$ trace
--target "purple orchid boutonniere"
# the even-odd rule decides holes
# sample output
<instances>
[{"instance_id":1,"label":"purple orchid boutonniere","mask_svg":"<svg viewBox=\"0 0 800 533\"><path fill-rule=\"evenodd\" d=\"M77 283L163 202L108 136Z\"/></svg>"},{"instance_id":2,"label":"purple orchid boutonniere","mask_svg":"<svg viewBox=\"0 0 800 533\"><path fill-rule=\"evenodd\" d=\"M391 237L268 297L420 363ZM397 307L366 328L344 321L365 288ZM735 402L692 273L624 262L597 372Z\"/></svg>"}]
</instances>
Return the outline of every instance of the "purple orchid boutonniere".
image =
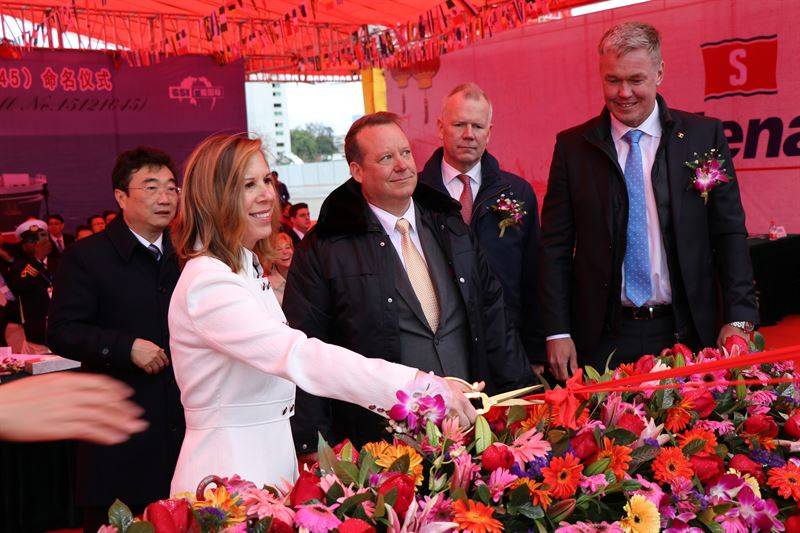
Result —
<instances>
[{"instance_id":1,"label":"purple orchid boutonniere","mask_svg":"<svg viewBox=\"0 0 800 533\"><path fill-rule=\"evenodd\" d=\"M719 153L714 147L708 151L704 153L702 157L695 153L695 159L685 163L689 168L693 170L690 187L699 192L705 203L707 203L709 192L721 184L733 180L725 171L722 166L725 161L719 157Z\"/></svg>"},{"instance_id":2,"label":"purple orchid boutonniere","mask_svg":"<svg viewBox=\"0 0 800 533\"><path fill-rule=\"evenodd\" d=\"M498 226L500 230L499 237L503 237L506 229L510 227L518 227L522 225L522 218L528 213L523 208L525 203L505 196L505 194L501 194L494 205L490 208L499 216L500 220Z\"/></svg>"}]
</instances>

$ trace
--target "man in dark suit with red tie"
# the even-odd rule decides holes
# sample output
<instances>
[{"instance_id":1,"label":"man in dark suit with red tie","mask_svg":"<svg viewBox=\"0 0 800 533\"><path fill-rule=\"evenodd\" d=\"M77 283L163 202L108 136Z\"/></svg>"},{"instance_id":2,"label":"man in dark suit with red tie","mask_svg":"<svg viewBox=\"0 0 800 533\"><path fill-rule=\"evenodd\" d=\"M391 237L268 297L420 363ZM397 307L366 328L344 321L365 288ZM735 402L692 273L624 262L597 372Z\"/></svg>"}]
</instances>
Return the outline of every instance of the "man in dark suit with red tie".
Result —
<instances>
[{"instance_id":1,"label":"man in dark suit with red tie","mask_svg":"<svg viewBox=\"0 0 800 533\"><path fill-rule=\"evenodd\" d=\"M542 244L540 290L549 364L556 377L564 380L580 363L602 367L612 352L612 367L647 353L655 353L679 340L695 348L720 344L731 334L747 335L758 320L743 208L726 138L718 120L668 108L664 99L656 93L664 72L658 30L644 23L628 22L608 30L599 44L600 72L606 105L599 117L558 134L542 214ZM705 198L692 187L693 171L685 163L697 160L714 148L731 180L717 182Z\"/></svg>"},{"instance_id":2,"label":"man in dark suit with red tie","mask_svg":"<svg viewBox=\"0 0 800 533\"><path fill-rule=\"evenodd\" d=\"M537 200L531 185L521 177L501 169L498 160L486 150L492 127L492 105L484 91L475 83L465 83L454 88L445 100L438 124L439 133L443 146L435 151L420 174L420 181L459 201L463 219L479 242L495 275L502 285L507 317L511 331L517 337L535 371L540 373L545 362L544 347L536 290L539 237L539 225ZM501 203L518 206L524 213L515 223L507 224L508 213L497 209Z\"/></svg>"}]
</instances>

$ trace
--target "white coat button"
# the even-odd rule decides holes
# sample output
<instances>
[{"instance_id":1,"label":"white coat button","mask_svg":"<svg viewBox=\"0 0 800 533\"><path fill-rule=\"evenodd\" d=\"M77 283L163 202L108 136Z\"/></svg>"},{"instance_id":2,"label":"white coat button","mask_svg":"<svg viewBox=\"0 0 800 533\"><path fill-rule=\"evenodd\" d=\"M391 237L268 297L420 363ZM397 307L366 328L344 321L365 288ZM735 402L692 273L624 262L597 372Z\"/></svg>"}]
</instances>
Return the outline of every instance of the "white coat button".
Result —
<instances>
[{"instance_id":1,"label":"white coat button","mask_svg":"<svg viewBox=\"0 0 800 533\"><path fill-rule=\"evenodd\" d=\"M383 241L381 241L380 244L381 247L384 247L385 246L385 242Z\"/></svg>"},{"instance_id":2,"label":"white coat button","mask_svg":"<svg viewBox=\"0 0 800 533\"><path fill-rule=\"evenodd\" d=\"M459 282L463 284L464 282L465 284L465 278L461 277L459 278Z\"/></svg>"},{"instance_id":3,"label":"white coat button","mask_svg":"<svg viewBox=\"0 0 800 533\"><path fill-rule=\"evenodd\" d=\"M393 303L393 299L391 297L387 299L388 304L389 303Z\"/></svg>"}]
</instances>

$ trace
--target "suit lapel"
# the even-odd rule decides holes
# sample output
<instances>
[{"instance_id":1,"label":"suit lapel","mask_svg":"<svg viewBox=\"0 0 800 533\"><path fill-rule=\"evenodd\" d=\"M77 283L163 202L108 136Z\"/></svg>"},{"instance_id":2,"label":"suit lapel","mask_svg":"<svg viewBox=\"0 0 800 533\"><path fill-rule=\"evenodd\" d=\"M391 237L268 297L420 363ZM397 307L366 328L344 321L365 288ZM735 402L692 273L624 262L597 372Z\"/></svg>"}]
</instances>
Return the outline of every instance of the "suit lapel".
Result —
<instances>
[{"instance_id":1,"label":"suit lapel","mask_svg":"<svg viewBox=\"0 0 800 533\"><path fill-rule=\"evenodd\" d=\"M394 253L395 277L395 286L398 293L404 300L407 305L422 324L429 327L427 320L422 310L421 305L412 286L407 273L398 255Z\"/></svg>"},{"instance_id":2,"label":"suit lapel","mask_svg":"<svg viewBox=\"0 0 800 533\"><path fill-rule=\"evenodd\" d=\"M669 179L671 204L674 228L678 227L683 198L688 186L689 170L685 163L688 158L688 133L683 130L681 122L669 120L669 126L665 127L665 134L669 135L666 143L667 171Z\"/></svg>"},{"instance_id":3,"label":"suit lapel","mask_svg":"<svg viewBox=\"0 0 800 533\"><path fill-rule=\"evenodd\" d=\"M618 176L600 171L596 172L593 179L600 201L609 236L613 236L610 184L611 179L624 179L622 169L620 168L616 151L611 134L609 113L605 108L594 126L586 131L584 135L585 139L591 144L602 151L611 161L618 173Z\"/></svg>"}]
</instances>

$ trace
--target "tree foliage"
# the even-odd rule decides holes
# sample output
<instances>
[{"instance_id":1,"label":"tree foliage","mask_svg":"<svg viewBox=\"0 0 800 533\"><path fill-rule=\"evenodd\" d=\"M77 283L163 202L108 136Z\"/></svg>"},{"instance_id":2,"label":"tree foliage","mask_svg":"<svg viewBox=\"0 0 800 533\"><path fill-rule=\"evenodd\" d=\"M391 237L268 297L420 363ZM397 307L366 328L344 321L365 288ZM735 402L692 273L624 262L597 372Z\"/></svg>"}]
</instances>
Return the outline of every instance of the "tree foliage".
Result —
<instances>
[{"instance_id":1,"label":"tree foliage","mask_svg":"<svg viewBox=\"0 0 800 533\"><path fill-rule=\"evenodd\" d=\"M291 139L292 151L305 162L312 162L319 161L337 152L334 142L334 134L331 127L318 123L311 123L299 128L292 129L290 133Z\"/></svg>"}]
</instances>

